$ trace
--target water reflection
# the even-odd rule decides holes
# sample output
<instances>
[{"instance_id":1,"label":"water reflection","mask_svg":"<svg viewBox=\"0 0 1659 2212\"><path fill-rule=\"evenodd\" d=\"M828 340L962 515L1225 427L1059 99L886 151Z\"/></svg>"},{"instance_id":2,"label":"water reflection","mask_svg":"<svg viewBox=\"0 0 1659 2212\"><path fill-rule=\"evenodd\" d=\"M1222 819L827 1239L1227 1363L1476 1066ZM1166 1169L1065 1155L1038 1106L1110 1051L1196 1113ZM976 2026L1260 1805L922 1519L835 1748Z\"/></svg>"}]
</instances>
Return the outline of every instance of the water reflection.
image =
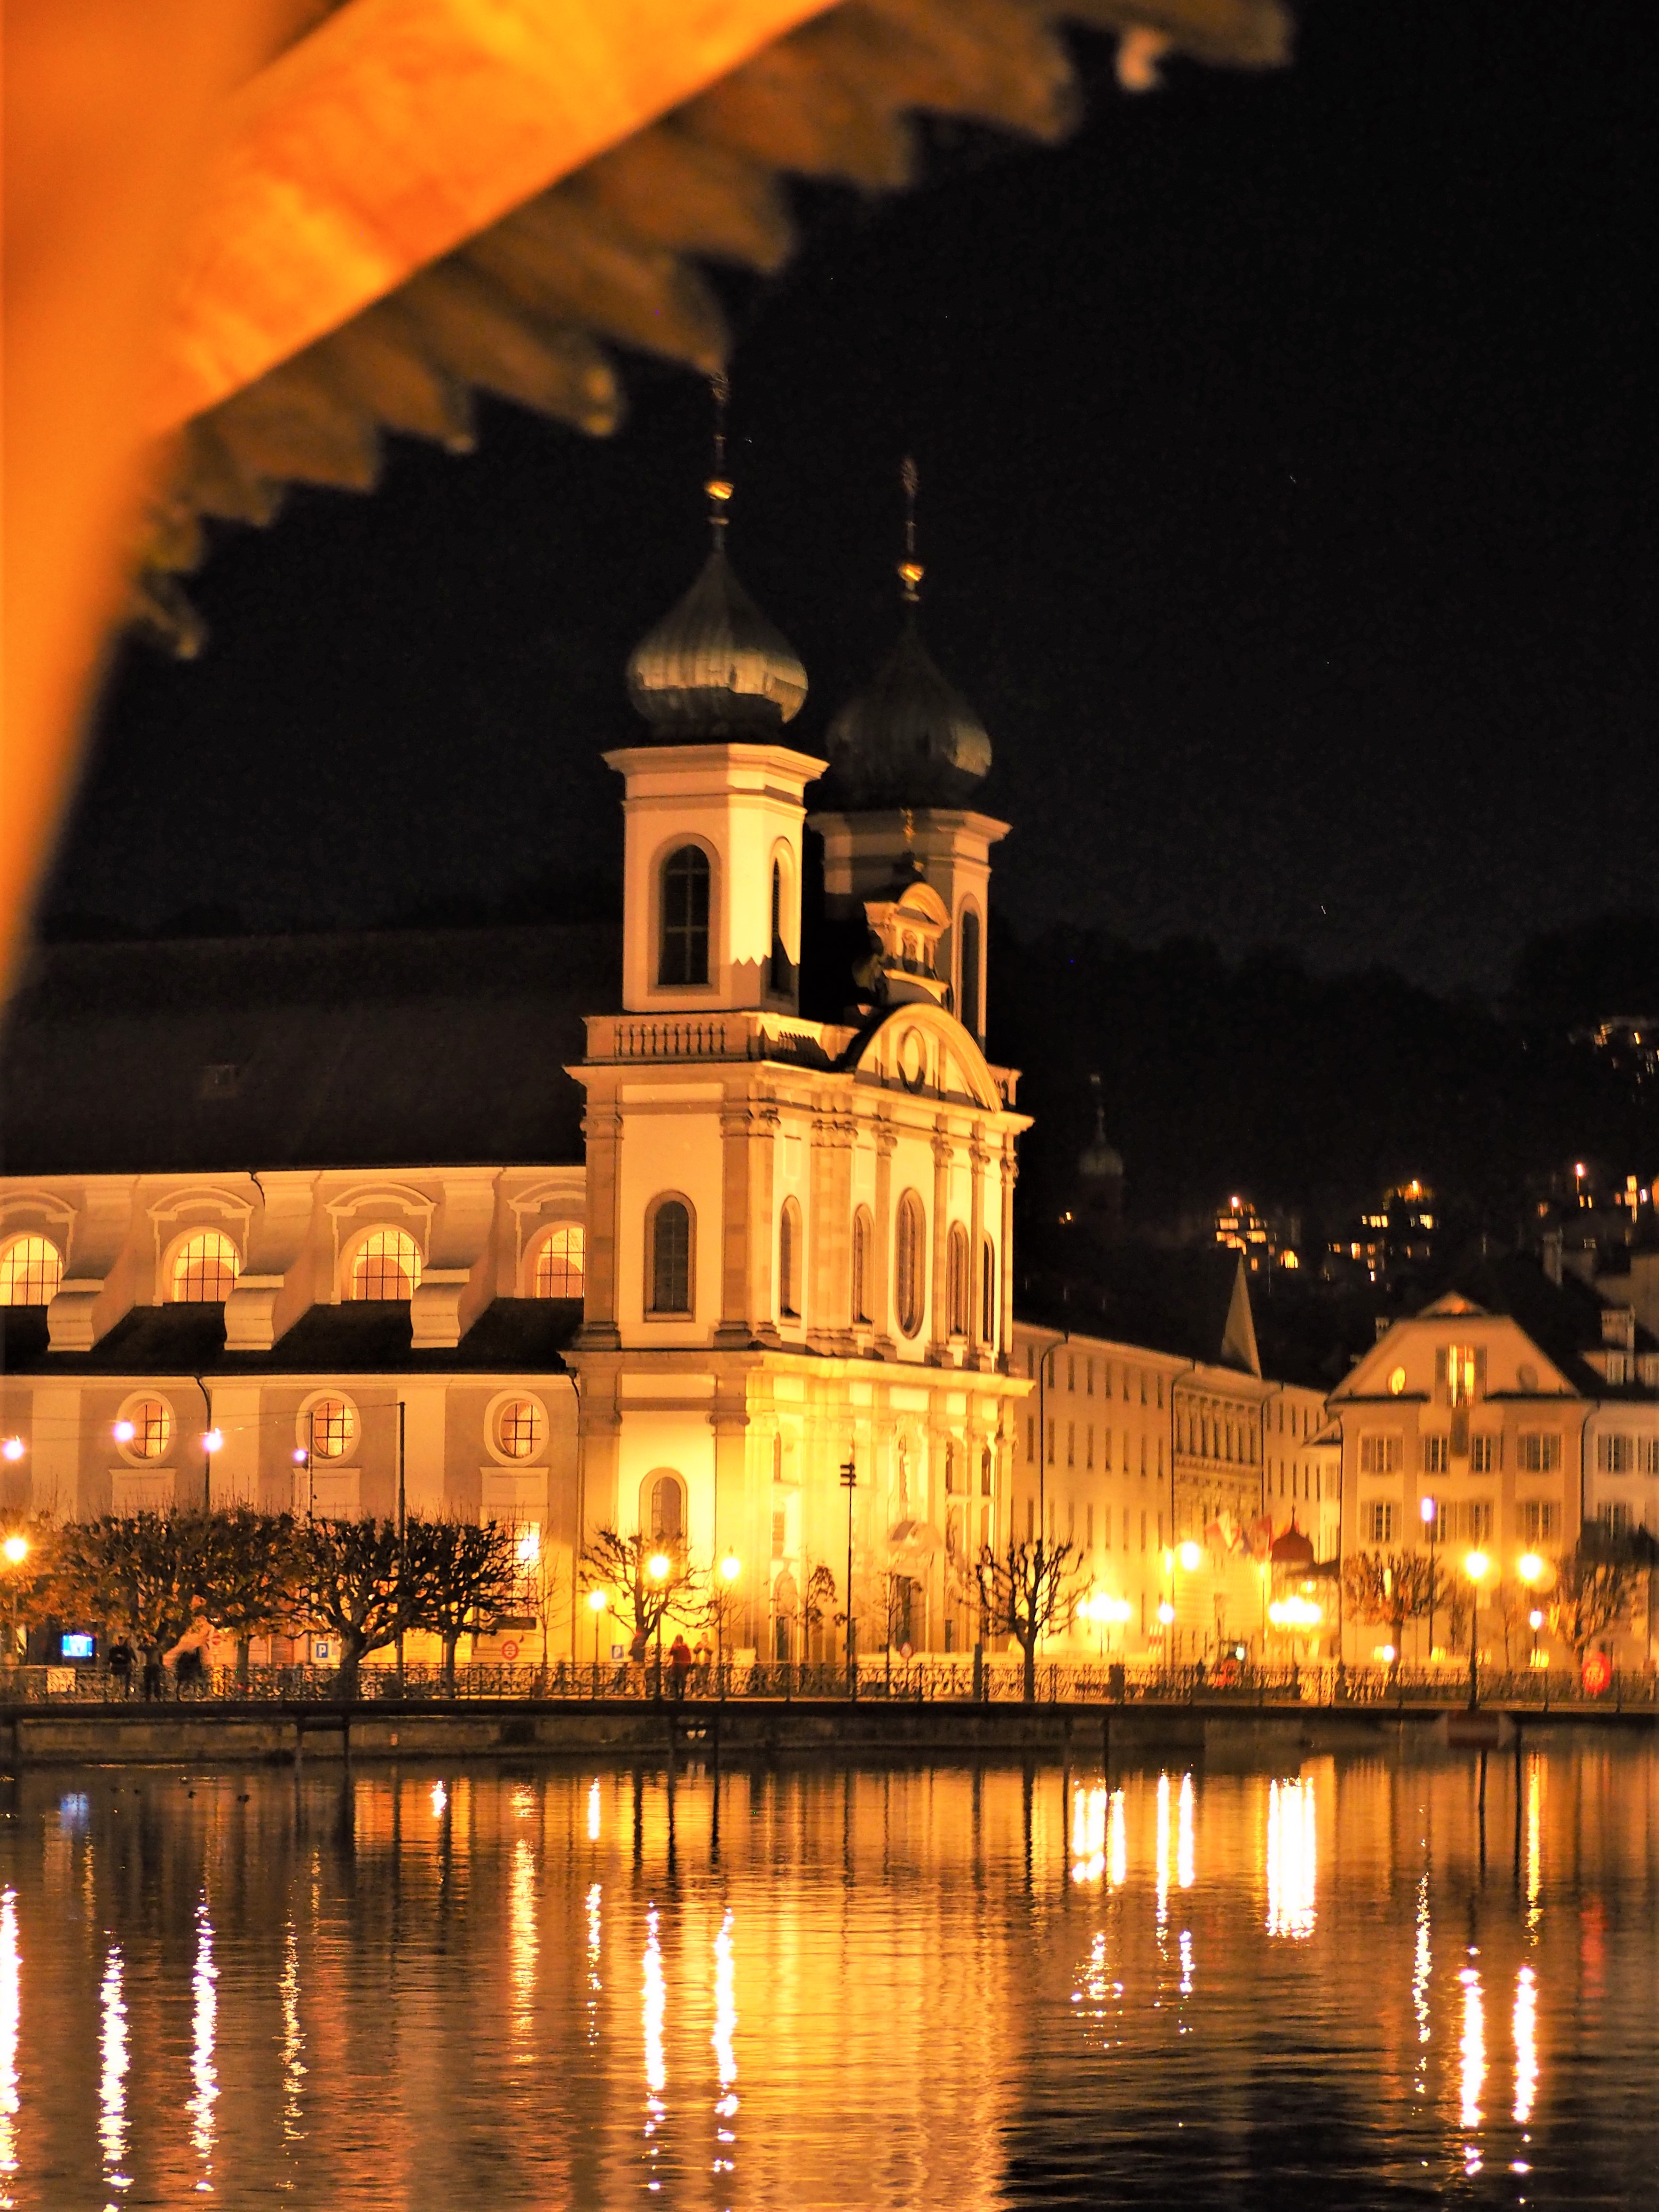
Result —
<instances>
[{"instance_id":1,"label":"water reflection","mask_svg":"<svg viewBox=\"0 0 1659 2212\"><path fill-rule=\"evenodd\" d=\"M1310 1778L1291 1781L1273 1781L1269 1787L1267 1848L1267 1929L1273 1936L1300 1940L1312 1936L1316 1923L1317 1838L1314 1784Z\"/></svg>"},{"instance_id":2,"label":"water reflection","mask_svg":"<svg viewBox=\"0 0 1659 2212\"><path fill-rule=\"evenodd\" d=\"M9 1887L0 1896L0 2206L11 2208L10 2178L18 2169L17 2131L19 2105L17 2060L21 1986L15 1892Z\"/></svg>"},{"instance_id":3,"label":"water reflection","mask_svg":"<svg viewBox=\"0 0 1659 2212\"><path fill-rule=\"evenodd\" d=\"M601 1832L601 1802L599 1778L595 1777L588 1792L586 1814L586 1832L588 1839L592 1842L599 1841Z\"/></svg>"},{"instance_id":4,"label":"water reflection","mask_svg":"<svg viewBox=\"0 0 1659 2212\"><path fill-rule=\"evenodd\" d=\"M732 1937L733 1914L728 1907L714 1946L715 1960L715 2017L713 2040L720 2094L715 2104L717 2154L713 2163L715 2172L731 2172L736 2169L732 2153L737 2139L733 2122L740 2107L736 2092L737 2067L733 2042L738 2020L735 1999L735 1973Z\"/></svg>"},{"instance_id":5,"label":"water reflection","mask_svg":"<svg viewBox=\"0 0 1659 2212\"><path fill-rule=\"evenodd\" d=\"M650 2189L689 2212L933 2204L987 2212L1061 2203L1143 2207L1276 2201L1273 2175L1294 2169L1297 2212L1453 2197L1474 2206L1646 2202L1659 2136L1644 2086L1659 2067L1659 1917L1650 1907L1659 1844L1659 1757L1556 1746L1490 1771L1498 1820L1519 1831L1518 1867L1482 1881L1470 1759L1336 1757L1279 1774L1115 1765L1110 1783L1036 1766L860 1771L726 1766L715 1856L713 1778L680 1771L671 1873L665 1777L562 1773L320 1771L213 1781L76 1776L86 1811L64 1830L62 1781L20 1776L13 1820L0 1823L0 2193L24 2212L179 2203L198 2191L251 2212L283 2203L349 2212L480 2203L498 2212L621 2204ZM1199 1771L1204 1771L1205 1881L1196 1880ZM623 1815L587 1832L594 1802Z\"/></svg>"},{"instance_id":6,"label":"water reflection","mask_svg":"<svg viewBox=\"0 0 1659 2212\"><path fill-rule=\"evenodd\" d=\"M216 1972L213 1955L213 1931L204 1899L197 1909L198 1941L192 1984L194 2000L191 2073L194 2093L187 2106L191 2118L191 2142L203 2169L195 2186L198 2192L210 2193L215 2135L215 2108L219 2094L215 2055L216 2021Z\"/></svg>"}]
</instances>

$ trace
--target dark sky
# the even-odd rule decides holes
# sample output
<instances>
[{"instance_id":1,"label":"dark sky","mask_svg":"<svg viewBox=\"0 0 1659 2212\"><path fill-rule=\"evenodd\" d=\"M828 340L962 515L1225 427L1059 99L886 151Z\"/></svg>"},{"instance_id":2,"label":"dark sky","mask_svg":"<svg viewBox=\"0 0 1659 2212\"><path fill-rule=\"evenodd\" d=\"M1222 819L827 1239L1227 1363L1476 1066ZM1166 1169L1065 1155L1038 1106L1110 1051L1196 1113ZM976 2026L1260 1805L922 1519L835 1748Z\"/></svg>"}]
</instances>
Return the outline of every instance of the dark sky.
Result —
<instances>
[{"instance_id":1,"label":"dark sky","mask_svg":"<svg viewBox=\"0 0 1659 2212\"><path fill-rule=\"evenodd\" d=\"M805 248L780 281L736 290L733 562L805 659L813 689L794 730L809 746L891 635L899 455L920 457L927 635L994 734L994 802L1015 822L997 883L1017 926L1086 921L1146 941L1197 933L1232 952L1279 941L1323 969L1382 959L1435 986L1499 987L1527 934L1652 898L1659 532L1653 440L1659 192L1659 8L1625 0L1314 0L1291 73L1254 78L1177 67L1160 95L1125 99L1089 45L1087 125L1058 152L963 131L934 141L923 188L895 202L820 192L805 202ZM634 732L620 676L628 647L689 581L702 555L707 397L689 375L633 363L629 423L602 445L496 406L471 459L399 443L376 495L300 495L270 532L227 532L195 588L213 633L204 659L173 667L137 646L118 653L50 906L149 924L195 904L227 903L256 923L368 922L455 895L497 898L592 872L618 842L617 787L597 754Z\"/></svg>"}]
</instances>

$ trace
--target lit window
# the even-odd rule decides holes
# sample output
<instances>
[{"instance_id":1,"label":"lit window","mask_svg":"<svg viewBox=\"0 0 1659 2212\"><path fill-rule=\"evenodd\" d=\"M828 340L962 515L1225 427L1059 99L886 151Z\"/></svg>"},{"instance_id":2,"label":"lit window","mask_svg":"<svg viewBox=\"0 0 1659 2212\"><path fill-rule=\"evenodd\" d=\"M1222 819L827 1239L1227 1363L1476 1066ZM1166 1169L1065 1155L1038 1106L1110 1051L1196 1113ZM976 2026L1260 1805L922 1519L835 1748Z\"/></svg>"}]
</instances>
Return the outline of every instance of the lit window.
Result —
<instances>
[{"instance_id":1,"label":"lit window","mask_svg":"<svg viewBox=\"0 0 1659 2212\"><path fill-rule=\"evenodd\" d=\"M538 1298L580 1298L585 1292L585 1229L579 1225L556 1229L541 1245L537 1255L532 1295Z\"/></svg>"},{"instance_id":2,"label":"lit window","mask_svg":"<svg viewBox=\"0 0 1659 2212\"><path fill-rule=\"evenodd\" d=\"M925 1306L926 1243L926 1218L920 1197L912 1190L902 1195L897 1211L896 1304L899 1326L905 1335L913 1337L921 1330Z\"/></svg>"},{"instance_id":3,"label":"lit window","mask_svg":"<svg viewBox=\"0 0 1659 2212\"><path fill-rule=\"evenodd\" d=\"M781 1212L779 1235L779 1300L781 1317L798 1320L800 1311L799 1274L800 1219L799 1207L793 1198L786 1200Z\"/></svg>"},{"instance_id":4,"label":"lit window","mask_svg":"<svg viewBox=\"0 0 1659 2212\"><path fill-rule=\"evenodd\" d=\"M853 1317L855 1322L866 1324L871 1321L869 1278L872 1218L866 1209L860 1207L854 1214L853 1227L852 1267L852 1293Z\"/></svg>"},{"instance_id":5,"label":"lit window","mask_svg":"<svg viewBox=\"0 0 1659 2212\"><path fill-rule=\"evenodd\" d=\"M152 1462L164 1457L171 1440L173 1425L170 1410L163 1401L146 1399L128 1407L123 1419L131 1424L133 1433L124 1447L132 1457Z\"/></svg>"},{"instance_id":6,"label":"lit window","mask_svg":"<svg viewBox=\"0 0 1659 2212\"><path fill-rule=\"evenodd\" d=\"M971 1295L969 1249L967 1232L959 1223L951 1228L948 1249L948 1274L951 1334L966 1337L969 1328Z\"/></svg>"},{"instance_id":7,"label":"lit window","mask_svg":"<svg viewBox=\"0 0 1659 2212\"><path fill-rule=\"evenodd\" d=\"M331 1460L344 1457L356 1437L357 1422L356 1410L347 1400L326 1396L318 1401L307 1411L306 1427L313 1454L316 1458Z\"/></svg>"},{"instance_id":8,"label":"lit window","mask_svg":"<svg viewBox=\"0 0 1659 2212\"><path fill-rule=\"evenodd\" d=\"M372 1231L357 1249L353 1265L350 1295L354 1299L370 1301L409 1300L421 1282L421 1256L412 1237L400 1229L384 1228Z\"/></svg>"},{"instance_id":9,"label":"lit window","mask_svg":"<svg viewBox=\"0 0 1659 2212\"><path fill-rule=\"evenodd\" d=\"M50 1304L58 1290L64 1273L63 1259L56 1246L44 1236L27 1234L14 1237L0 1250L0 1306L43 1306Z\"/></svg>"},{"instance_id":10,"label":"lit window","mask_svg":"<svg viewBox=\"0 0 1659 2212\"><path fill-rule=\"evenodd\" d=\"M544 1425L542 1408L533 1399L514 1397L502 1405L496 1417L495 1431L498 1447L506 1457L526 1461L532 1456L542 1444Z\"/></svg>"},{"instance_id":11,"label":"lit window","mask_svg":"<svg viewBox=\"0 0 1659 2212\"><path fill-rule=\"evenodd\" d=\"M662 867L659 983L671 987L702 986L708 982L711 877L708 857L698 847L685 846L671 854Z\"/></svg>"},{"instance_id":12,"label":"lit window","mask_svg":"<svg viewBox=\"0 0 1659 2212\"><path fill-rule=\"evenodd\" d=\"M175 1252L171 1270L171 1298L174 1303L222 1303L229 1297L240 1271L240 1258L233 1242L223 1231L206 1228L191 1233Z\"/></svg>"},{"instance_id":13,"label":"lit window","mask_svg":"<svg viewBox=\"0 0 1659 2212\"><path fill-rule=\"evenodd\" d=\"M685 1202L673 1197L659 1201L651 1217L649 1237L650 1311L659 1315L689 1315L691 1311L691 1212Z\"/></svg>"}]
</instances>

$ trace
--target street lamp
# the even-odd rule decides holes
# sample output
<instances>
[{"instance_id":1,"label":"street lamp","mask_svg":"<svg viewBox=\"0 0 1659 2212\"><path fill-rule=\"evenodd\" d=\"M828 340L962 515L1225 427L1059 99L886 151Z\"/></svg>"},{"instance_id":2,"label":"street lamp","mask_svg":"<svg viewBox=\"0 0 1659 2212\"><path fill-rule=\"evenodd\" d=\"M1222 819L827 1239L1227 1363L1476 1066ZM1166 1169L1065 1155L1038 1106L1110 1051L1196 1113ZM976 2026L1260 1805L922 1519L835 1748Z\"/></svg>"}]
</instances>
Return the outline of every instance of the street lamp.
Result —
<instances>
[{"instance_id":1,"label":"street lamp","mask_svg":"<svg viewBox=\"0 0 1659 2212\"><path fill-rule=\"evenodd\" d=\"M1478 1705L1478 1601L1480 1585L1489 1571L1490 1562L1486 1555L1478 1550L1472 1550L1464 1559L1463 1570L1471 1584L1471 1613L1468 1705L1472 1711Z\"/></svg>"},{"instance_id":2,"label":"street lamp","mask_svg":"<svg viewBox=\"0 0 1659 2212\"><path fill-rule=\"evenodd\" d=\"M725 1620L734 1585L741 1572L741 1561L734 1553L729 1552L719 1562L719 1574L726 1589L720 1594L716 1609L717 1645L716 1660L718 1685L723 1696L724 1635Z\"/></svg>"},{"instance_id":3,"label":"street lamp","mask_svg":"<svg viewBox=\"0 0 1659 2212\"><path fill-rule=\"evenodd\" d=\"M605 1590L595 1587L588 1594L586 1602L593 1616L595 1646L594 1665L596 1691L599 1661L600 1620L606 1608L607 1601Z\"/></svg>"},{"instance_id":4,"label":"street lamp","mask_svg":"<svg viewBox=\"0 0 1659 2212\"><path fill-rule=\"evenodd\" d=\"M1201 1562L1202 1555L1200 1547L1195 1540L1189 1539L1183 1541L1179 1547L1178 1555L1180 1564L1183 1570L1190 1573L1197 1571Z\"/></svg>"},{"instance_id":5,"label":"street lamp","mask_svg":"<svg viewBox=\"0 0 1659 2212\"><path fill-rule=\"evenodd\" d=\"M11 1435L0 1441L0 1458L9 1463L15 1464L21 1461L25 1455L26 1447L21 1437Z\"/></svg>"},{"instance_id":6,"label":"street lamp","mask_svg":"<svg viewBox=\"0 0 1659 2212\"><path fill-rule=\"evenodd\" d=\"M648 1573L659 1585L665 1582L672 1571L672 1560L665 1552L659 1550L651 1555L647 1563ZM657 1665L656 1669L656 1697L660 1702L663 1684L662 1628L665 1604L659 1602L656 1623Z\"/></svg>"},{"instance_id":7,"label":"street lamp","mask_svg":"<svg viewBox=\"0 0 1659 2212\"><path fill-rule=\"evenodd\" d=\"M1430 1575L1429 1586L1428 1630L1429 1661L1432 1662L1434 1649L1433 1633L1436 1591L1436 1574L1435 1554L1438 1518L1437 1503L1432 1496L1425 1496L1419 1502L1419 1516L1428 1532Z\"/></svg>"},{"instance_id":8,"label":"street lamp","mask_svg":"<svg viewBox=\"0 0 1659 2212\"><path fill-rule=\"evenodd\" d=\"M9 1574L7 1577L8 1620L4 1660L7 1666L14 1663L16 1656L17 1627L15 1616L16 1594L15 1583ZM20 1567L27 1558L30 1549L28 1540L20 1533L14 1532L0 1546L0 1554L8 1568Z\"/></svg>"}]
</instances>

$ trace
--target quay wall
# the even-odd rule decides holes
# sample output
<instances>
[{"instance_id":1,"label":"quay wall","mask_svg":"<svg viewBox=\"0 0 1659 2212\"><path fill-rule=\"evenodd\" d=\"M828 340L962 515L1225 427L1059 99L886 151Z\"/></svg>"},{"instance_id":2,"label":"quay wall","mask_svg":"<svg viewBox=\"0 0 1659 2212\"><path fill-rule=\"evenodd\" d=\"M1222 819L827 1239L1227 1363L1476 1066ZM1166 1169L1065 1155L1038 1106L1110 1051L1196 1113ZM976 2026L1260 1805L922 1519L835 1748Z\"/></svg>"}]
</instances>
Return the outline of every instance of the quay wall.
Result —
<instances>
[{"instance_id":1,"label":"quay wall","mask_svg":"<svg viewBox=\"0 0 1659 2212\"><path fill-rule=\"evenodd\" d=\"M799 1699L657 1705L645 1700L589 1701L334 1705L21 1705L0 1707L0 1765L241 1764L526 1758L768 1760L779 1758L978 1759L1135 1765L1175 1754L1221 1770L1310 1753L1444 1744L1510 1743L1517 1724L1534 1743L1565 1727L1654 1733L1656 1713L1577 1707L1552 1712L1484 1710L1479 1718L1431 1707L1339 1709L1291 1705L1203 1709L1183 1704L1020 1705Z\"/></svg>"}]
</instances>

